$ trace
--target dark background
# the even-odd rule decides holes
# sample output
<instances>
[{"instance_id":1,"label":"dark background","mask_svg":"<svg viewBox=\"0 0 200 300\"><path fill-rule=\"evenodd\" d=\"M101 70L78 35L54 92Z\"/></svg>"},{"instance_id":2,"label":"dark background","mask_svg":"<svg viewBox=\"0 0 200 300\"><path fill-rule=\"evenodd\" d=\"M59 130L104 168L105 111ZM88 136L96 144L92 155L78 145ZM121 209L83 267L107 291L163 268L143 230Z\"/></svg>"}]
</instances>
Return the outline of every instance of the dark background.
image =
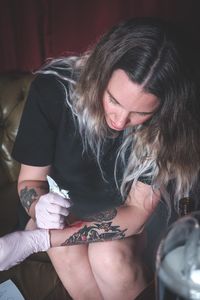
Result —
<instances>
[{"instance_id":1,"label":"dark background","mask_svg":"<svg viewBox=\"0 0 200 300\"><path fill-rule=\"evenodd\" d=\"M177 23L189 31L190 35L197 39L197 44L200 44L200 0L0 0L0 73L6 72L25 71L32 71L39 67L49 58L57 57L70 54L77 54L82 52L95 42L99 36L114 24L121 20L136 16L154 16Z\"/></svg>"}]
</instances>

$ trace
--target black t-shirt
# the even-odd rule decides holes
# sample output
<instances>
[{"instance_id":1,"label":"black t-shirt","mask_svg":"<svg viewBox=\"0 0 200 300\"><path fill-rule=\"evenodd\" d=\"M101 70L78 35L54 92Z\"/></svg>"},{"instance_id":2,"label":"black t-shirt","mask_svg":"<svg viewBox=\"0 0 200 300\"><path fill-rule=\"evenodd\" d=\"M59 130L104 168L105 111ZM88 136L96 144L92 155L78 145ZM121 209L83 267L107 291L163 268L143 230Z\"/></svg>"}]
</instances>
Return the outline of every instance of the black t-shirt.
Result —
<instances>
[{"instance_id":1,"label":"black t-shirt","mask_svg":"<svg viewBox=\"0 0 200 300\"><path fill-rule=\"evenodd\" d=\"M72 212L78 217L85 217L98 212L121 205L123 201L114 179L114 168L117 150L120 145L121 135L114 139L107 139L102 156L102 162L103 178L98 164L94 155L90 149L86 152L83 151L82 141L76 122L76 116L74 120L71 110L66 100L66 92L68 89L68 83L63 81L62 84L56 76L43 74L36 77L31 86L22 117L12 154L15 159L23 164L34 166L41 166L52 165L52 176L60 188L68 190L71 199L73 203ZM118 173L120 182L123 173L121 168ZM62 87L64 83L66 90Z\"/></svg>"}]
</instances>

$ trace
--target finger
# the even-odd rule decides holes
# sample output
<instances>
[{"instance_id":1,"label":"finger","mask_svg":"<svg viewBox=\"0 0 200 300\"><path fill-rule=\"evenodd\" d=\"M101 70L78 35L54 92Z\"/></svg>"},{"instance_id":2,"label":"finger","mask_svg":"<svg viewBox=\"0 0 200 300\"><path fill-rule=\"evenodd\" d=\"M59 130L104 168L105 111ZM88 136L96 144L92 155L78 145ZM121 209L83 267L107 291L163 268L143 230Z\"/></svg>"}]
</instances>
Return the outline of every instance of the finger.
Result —
<instances>
[{"instance_id":1,"label":"finger","mask_svg":"<svg viewBox=\"0 0 200 300\"><path fill-rule=\"evenodd\" d=\"M64 216L68 216L69 214L69 209L65 208L66 207L62 207L60 206L55 204L51 204L47 209L47 211L51 214L55 214Z\"/></svg>"},{"instance_id":2,"label":"finger","mask_svg":"<svg viewBox=\"0 0 200 300\"><path fill-rule=\"evenodd\" d=\"M49 221L48 228L55 229L62 229L66 227L66 221L65 223L64 219L63 219L58 222L52 222L54 221L50 222Z\"/></svg>"},{"instance_id":3,"label":"finger","mask_svg":"<svg viewBox=\"0 0 200 300\"><path fill-rule=\"evenodd\" d=\"M60 224L56 223L52 223L50 227L47 229L63 229L67 226L63 223Z\"/></svg>"},{"instance_id":4,"label":"finger","mask_svg":"<svg viewBox=\"0 0 200 300\"><path fill-rule=\"evenodd\" d=\"M66 227L65 223L58 223L50 222L46 223L42 222L38 222L37 225L38 228L45 229L62 229Z\"/></svg>"},{"instance_id":5,"label":"finger","mask_svg":"<svg viewBox=\"0 0 200 300\"><path fill-rule=\"evenodd\" d=\"M58 214L50 213L46 216L46 222L61 223L63 222L63 219L64 217ZM44 221L45 223L45 220Z\"/></svg>"},{"instance_id":6,"label":"finger","mask_svg":"<svg viewBox=\"0 0 200 300\"><path fill-rule=\"evenodd\" d=\"M56 204L63 207L68 208L72 205L71 204L69 200L64 198L61 196L54 193L49 193L52 195L49 198L49 202L53 204Z\"/></svg>"},{"instance_id":7,"label":"finger","mask_svg":"<svg viewBox=\"0 0 200 300\"><path fill-rule=\"evenodd\" d=\"M48 219L47 217L44 221L44 223L61 224L68 224L68 222L66 216L64 216L53 214L49 214Z\"/></svg>"},{"instance_id":8,"label":"finger","mask_svg":"<svg viewBox=\"0 0 200 300\"><path fill-rule=\"evenodd\" d=\"M61 207L59 207L59 209L58 213L63 216L65 216L65 217L69 215L69 209Z\"/></svg>"}]
</instances>

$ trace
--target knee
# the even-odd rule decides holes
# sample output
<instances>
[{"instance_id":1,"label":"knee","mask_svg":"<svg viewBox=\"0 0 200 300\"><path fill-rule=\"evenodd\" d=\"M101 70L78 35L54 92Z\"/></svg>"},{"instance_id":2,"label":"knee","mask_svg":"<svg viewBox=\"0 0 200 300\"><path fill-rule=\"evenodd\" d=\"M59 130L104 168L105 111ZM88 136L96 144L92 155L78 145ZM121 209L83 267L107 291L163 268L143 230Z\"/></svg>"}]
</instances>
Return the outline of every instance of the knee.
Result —
<instances>
[{"instance_id":1,"label":"knee","mask_svg":"<svg viewBox=\"0 0 200 300\"><path fill-rule=\"evenodd\" d=\"M72 259L74 258L70 256L72 255L68 255L67 247L56 247L48 250L48 255L51 261L54 266L57 266L57 268L61 269L65 268L65 271L71 271L73 268L74 263L75 265L75 259Z\"/></svg>"},{"instance_id":2,"label":"knee","mask_svg":"<svg viewBox=\"0 0 200 300\"><path fill-rule=\"evenodd\" d=\"M61 266L66 266L70 269L75 267L77 265L81 258L83 258L86 254L87 256L87 250L84 244L82 248L81 246L67 247L63 246L59 247L55 247L48 250L48 254L52 262L60 265Z\"/></svg>"},{"instance_id":3,"label":"knee","mask_svg":"<svg viewBox=\"0 0 200 300\"><path fill-rule=\"evenodd\" d=\"M69 256L67 255L67 251L66 247L52 247L54 248L50 248L47 252L47 253L52 261L66 261L66 263L69 259Z\"/></svg>"},{"instance_id":4,"label":"knee","mask_svg":"<svg viewBox=\"0 0 200 300\"><path fill-rule=\"evenodd\" d=\"M121 246L119 242L119 247L115 247L112 243L113 242L106 242L104 243L92 244L96 246L95 247L91 247L89 253L89 257L92 268L94 272L99 273L103 273L105 277L105 272L109 277L113 274L118 274L123 276L123 275L131 270L131 274L137 277L137 258L133 250L129 248Z\"/></svg>"}]
</instances>

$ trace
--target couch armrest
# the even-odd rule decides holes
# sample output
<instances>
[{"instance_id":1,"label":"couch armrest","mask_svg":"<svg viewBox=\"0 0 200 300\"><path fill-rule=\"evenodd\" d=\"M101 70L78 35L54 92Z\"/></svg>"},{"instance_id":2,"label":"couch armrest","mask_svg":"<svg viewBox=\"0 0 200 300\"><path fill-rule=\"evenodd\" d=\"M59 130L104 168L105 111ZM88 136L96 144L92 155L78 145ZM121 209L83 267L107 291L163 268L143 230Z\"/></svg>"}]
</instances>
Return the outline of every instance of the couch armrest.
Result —
<instances>
[{"instance_id":1,"label":"couch armrest","mask_svg":"<svg viewBox=\"0 0 200 300\"><path fill-rule=\"evenodd\" d=\"M7 233L11 232L16 229L16 227L18 224L18 219L17 208L19 200L18 196L16 192L16 181L15 183L11 183L1 187L0 192L0 236L1 236Z\"/></svg>"},{"instance_id":2,"label":"couch armrest","mask_svg":"<svg viewBox=\"0 0 200 300\"><path fill-rule=\"evenodd\" d=\"M32 74L22 74L12 75L6 74L8 75L0 75L0 235L13 231L16 227L18 223L18 215L17 208L19 201L19 196L18 198L16 183L19 172L19 164L11 158L11 152L18 129L23 109L31 82L34 77Z\"/></svg>"}]
</instances>

